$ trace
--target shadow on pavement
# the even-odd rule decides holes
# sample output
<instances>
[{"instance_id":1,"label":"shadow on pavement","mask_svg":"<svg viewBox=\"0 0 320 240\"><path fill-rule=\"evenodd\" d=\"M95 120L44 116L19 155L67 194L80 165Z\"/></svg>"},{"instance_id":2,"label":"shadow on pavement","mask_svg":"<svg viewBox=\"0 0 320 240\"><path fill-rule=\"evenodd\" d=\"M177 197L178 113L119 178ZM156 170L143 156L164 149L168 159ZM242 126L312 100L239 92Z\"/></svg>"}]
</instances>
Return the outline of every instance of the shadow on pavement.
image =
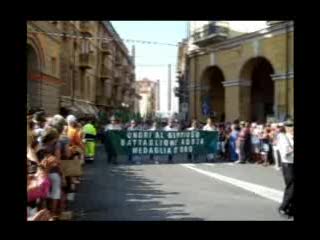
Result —
<instances>
[{"instance_id":1,"label":"shadow on pavement","mask_svg":"<svg viewBox=\"0 0 320 240\"><path fill-rule=\"evenodd\" d=\"M165 165L179 164L188 163L192 164L209 163L221 164L230 163L234 163L234 161L228 161L221 159L218 158L213 160L208 161L206 158L206 155L200 155L197 160L189 160L187 155L185 154L181 154L173 156L173 162L168 162L168 156L166 155L159 156L158 162L157 164L154 160L150 160L150 158L148 155L144 155L140 156L140 160L138 161L129 162L127 156L118 156L118 165L132 166L139 165L158 165L158 164L162 165L167 164Z\"/></svg>"},{"instance_id":2,"label":"shadow on pavement","mask_svg":"<svg viewBox=\"0 0 320 240\"><path fill-rule=\"evenodd\" d=\"M72 208L74 212L74 220L79 221L169 221L173 220L192 221L200 221L205 219L191 217L190 214L184 211L186 205L178 203L168 203L164 201L170 196L180 194L177 192L166 192L159 189L160 184L145 178L141 174L142 170L133 168L126 165L121 165L115 166L111 165L107 165L105 155L102 149L98 149L97 156L93 164L85 165L83 180L80 185L74 202Z\"/></svg>"}]
</instances>

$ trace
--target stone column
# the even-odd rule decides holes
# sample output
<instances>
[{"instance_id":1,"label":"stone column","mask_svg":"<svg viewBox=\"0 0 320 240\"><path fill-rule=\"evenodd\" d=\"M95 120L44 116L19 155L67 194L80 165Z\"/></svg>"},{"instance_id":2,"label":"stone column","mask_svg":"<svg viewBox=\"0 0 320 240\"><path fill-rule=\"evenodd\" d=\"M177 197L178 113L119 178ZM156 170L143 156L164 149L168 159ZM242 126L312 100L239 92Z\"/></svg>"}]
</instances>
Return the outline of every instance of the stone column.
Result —
<instances>
[{"instance_id":1,"label":"stone column","mask_svg":"<svg viewBox=\"0 0 320 240\"><path fill-rule=\"evenodd\" d=\"M106 79L104 82L104 91L103 95L107 98L111 98L112 94L112 80L110 79Z\"/></svg>"},{"instance_id":2,"label":"stone column","mask_svg":"<svg viewBox=\"0 0 320 240\"><path fill-rule=\"evenodd\" d=\"M286 115L286 111L287 105L288 103L288 112L291 117L293 117L294 111L294 93L293 95L294 87L293 83L294 77L294 73L290 72L288 75L284 73L276 74L271 75L272 79L274 82L275 92L274 97L275 97L274 101L275 105L275 115L278 120L283 120L284 116ZM288 90L288 101L286 98L286 91ZM286 85L288 82L288 89Z\"/></svg>"}]
</instances>

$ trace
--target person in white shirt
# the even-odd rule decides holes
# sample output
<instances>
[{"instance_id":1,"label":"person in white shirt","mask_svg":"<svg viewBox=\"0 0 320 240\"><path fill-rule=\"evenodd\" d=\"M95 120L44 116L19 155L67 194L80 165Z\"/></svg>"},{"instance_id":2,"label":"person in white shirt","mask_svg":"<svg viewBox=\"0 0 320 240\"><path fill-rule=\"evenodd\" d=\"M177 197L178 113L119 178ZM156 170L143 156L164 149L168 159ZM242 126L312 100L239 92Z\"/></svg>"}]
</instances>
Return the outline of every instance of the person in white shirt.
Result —
<instances>
[{"instance_id":1,"label":"person in white shirt","mask_svg":"<svg viewBox=\"0 0 320 240\"><path fill-rule=\"evenodd\" d=\"M278 137L277 125L276 123L272 123L271 126L271 130L273 134L272 149L273 157L275 166L274 167L278 172L281 168L281 158L277 145L277 135Z\"/></svg>"},{"instance_id":2,"label":"person in white shirt","mask_svg":"<svg viewBox=\"0 0 320 240\"><path fill-rule=\"evenodd\" d=\"M289 217L293 217L294 213L294 202L293 198L294 194L294 174L293 170L294 156L294 146L293 135L286 132L291 128L290 123L288 123L287 128L282 124L279 125L278 128L279 133L277 137L277 146L280 153L282 164L282 169L284 180L286 185L282 203L278 209L280 214Z\"/></svg>"},{"instance_id":3,"label":"person in white shirt","mask_svg":"<svg viewBox=\"0 0 320 240\"><path fill-rule=\"evenodd\" d=\"M178 129L176 125L175 125L173 120L171 119L169 119L168 122L167 126L166 126L162 129L165 131L177 131Z\"/></svg>"},{"instance_id":4,"label":"person in white shirt","mask_svg":"<svg viewBox=\"0 0 320 240\"><path fill-rule=\"evenodd\" d=\"M154 122L151 128L147 130L152 131L154 131L159 129L159 125L158 127L159 124L156 122Z\"/></svg>"},{"instance_id":5,"label":"person in white shirt","mask_svg":"<svg viewBox=\"0 0 320 240\"><path fill-rule=\"evenodd\" d=\"M217 131L217 129L214 124L213 119L214 118L209 117L207 120L207 124L204 126L202 130L205 131ZM215 157L215 155L211 153L209 153L206 158L208 162L213 161Z\"/></svg>"},{"instance_id":6,"label":"person in white shirt","mask_svg":"<svg viewBox=\"0 0 320 240\"><path fill-rule=\"evenodd\" d=\"M110 119L110 121L111 123L106 125L105 127L105 131L112 130L122 130L122 127L118 120L117 121L116 117L112 116Z\"/></svg>"},{"instance_id":7,"label":"person in white shirt","mask_svg":"<svg viewBox=\"0 0 320 240\"><path fill-rule=\"evenodd\" d=\"M171 119L168 120L168 125L166 127L165 126L163 130L166 131L178 131L178 127L174 125L174 121ZM174 155L170 154L168 156L168 163L173 163L173 156Z\"/></svg>"},{"instance_id":8,"label":"person in white shirt","mask_svg":"<svg viewBox=\"0 0 320 240\"><path fill-rule=\"evenodd\" d=\"M132 156L130 152L128 156L128 161L129 163L133 163L140 164L142 160L141 156L138 155ZM130 122L130 126L127 129L127 131L140 131L141 129L137 124L135 120L133 120Z\"/></svg>"},{"instance_id":9,"label":"person in white shirt","mask_svg":"<svg viewBox=\"0 0 320 240\"><path fill-rule=\"evenodd\" d=\"M153 161L153 159L155 164L159 164L160 156L152 154L151 154L149 158L152 162ZM147 130L150 131L156 131L160 130L159 123L155 121L152 125L153 126L149 129Z\"/></svg>"},{"instance_id":10,"label":"person in white shirt","mask_svg":"<svg viewBox=\"0 0 320 240\"><path fill-rule=\"evenodd\" d=\"M118 164L117 163L117 155L115 151L114 150L107 141L107 138L105 138L105 143L104 141L105 148L107 155L107 159L108 163ZM106 125L105 128L105 133L106 135L109 130L122 130L122 128L120 124L116 118L117 117L112 116L110 119L111 123Z\"/></svg>"},{"instance_id":11,"label":"person in white shirt","mask_svg":"<svg viewBox=\"0 0 320 240\"><path fill-rule=\"evenodd\" d=\"M192 122L191 127L190 127L185 130L190 131L194 131L199 130L198 122L195 118ZM197 161L198 155L196 153L190 154L192 153L188 153L188 157L187 155L189 161L194 162L192 161Z\"/></svg>"}]
</instances>

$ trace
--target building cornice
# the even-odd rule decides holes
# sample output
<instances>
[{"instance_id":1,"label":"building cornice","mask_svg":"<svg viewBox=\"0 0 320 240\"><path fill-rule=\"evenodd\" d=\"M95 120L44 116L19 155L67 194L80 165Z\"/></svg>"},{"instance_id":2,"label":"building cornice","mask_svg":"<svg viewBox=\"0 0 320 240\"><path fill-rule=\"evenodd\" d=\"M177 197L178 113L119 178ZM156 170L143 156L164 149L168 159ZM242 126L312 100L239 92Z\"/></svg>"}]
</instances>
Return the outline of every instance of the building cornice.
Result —
<instances>
[{"instance_id":1,"label":"building cornice","mask_svg":"<svg viewBox=\"0 0 320 240\"><path fill-rule=\"evenodd\" d=\"M244 43L252 41L258 39L262 38L269 34L273 34L275 36L287 32L285 31L292 32L294 31L294 25L292 21L288 22L286 22L279 24L277 24L261 30L249 33L244 34L239 36L228 39L216 44L212 47L209 47L201 49L196 49L188 53L189 57L205 55L212 52L217 52L217 51L229 49L241 46ZM287 28L288 25L288 30Z\"/></svg>"},{"instance_id":2,"label":"building cornice","mask_svg":"<svg viewBox=\"0 0 320 240\"><path fill-rule=\"evenodd\" d=\"M32 21L28 21L27 23L27 27L29 27L31 31L35 31L46 32L46 29L43 28L43 26L39 26L39 23ZM45 36L49 38L59 44L61 43L61 39L59 37L50 35L51 34L46 34ZM59 32L59 30L56 30L56 32Z\"/></svg>"},{"instance_id":3,"label":"building cornice","mask_svg":"<svg viewBox=\"0 0 320 240\"><path fill-rule=\"evenodd\" d=\"M75 97L74 100L74 101L88 104L94 104L93 102L86 100L80 99ZM61 101L67 101L72 100L72 97L70 96L60 96Z\"/></svg>"},{"instance_id":4,"label":"building cornice","mask_svg":"<svg viewBox=\"0 0 320 240\"><path fill-rule=\"evenodd\" d=\"M226 81L222 82L223 86L225 87L240 86L251 86L251 81L243 80L233 80L231 81Z\"/></svg>"},{"instance_id":5,"label":"building cornice","mask_svg":"<svg viewBox=\"0 0 320 240\"><path fill-rule=\"evenodd\" d=\"M292 79L293 81L294 77L294 72L289 72L288 74L284 73L279 73L270 75L273 81L281 80Z\"/></svg>"},{"instance_id":6,"label":"building cornice","mask_svg":"<svg viewBox=\"0 0 320 240\"><path fill-rule=\"evenodd\" d=\"M130 54L129 56L129 51L127 47L122 40L120 36L115 29L110 21L101 21L105 28L109 33L110 34L114 37L114 41L119 47L122 51L125 57L130 65L134 66L133 62L132 61Z\"/></svg>"}]
</instances>

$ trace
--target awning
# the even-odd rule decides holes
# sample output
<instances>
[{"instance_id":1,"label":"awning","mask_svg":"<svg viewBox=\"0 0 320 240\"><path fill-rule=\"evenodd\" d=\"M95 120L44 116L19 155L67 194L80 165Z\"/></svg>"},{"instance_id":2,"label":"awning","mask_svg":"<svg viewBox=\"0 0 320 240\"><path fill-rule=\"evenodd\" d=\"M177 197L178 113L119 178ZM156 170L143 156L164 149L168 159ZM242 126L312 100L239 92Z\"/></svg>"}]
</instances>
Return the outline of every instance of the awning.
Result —
<instances>
[{"instance_id":1,"label":"awning","mask_svg":"<svg viewBox=\"0 0 320 240\"><path fill-rule=\"evenodd\" d=\"M88 109L88 104L84 103L77 103L78 107L82 110L81 111L84 115L89 114L90 114L90 111Z\"/></svg>"},{"instance_id":2,"label":"awning","mask_svg":"<svg viewBox=\"0 0 320 240\"><path fill-rule=\"evenodd\" d=\"M97 115L95 114L99 111L98 110L93 104L91 104L81 101L79 101L75 100L73 105L71 102L72 101L63 101L62 99L61 104L61 106L69 110L70 110L70 114L72 114L79 118L83 117L86 115Z\"/></svg>"},{"instance_id":3,"label":"awning","mask_svg":"<svg viewBox=\"0 0 320 240\"><path fill-rule=\"evenodd\" d=\"M90 105L91 112L93 115L97 115L98 109L94 106L96 105Z\"/></svg>"},{"instance_id":4,"label":"awning","mask_svg":"<svg viewBox=\"0 0 320 240\"><path fill-rule=\"evenodd\" d=\"M66 107L69 111L70 109L70 114L74 115L78 118L82 116L82 114L83 114L81 110L77 105L75 102L74 105L70 106L66 106L65 109Z\"/></svg>"},{"instance_id":5,"label":"awning","mask_svg":"<svg viewBox=\"0 0 320 240\"><path fill-rule=\"evenodd\" d=\"M96 114L97 112L98 114L99 110L96 105L92 105L93 108Z\"/></svg>"}]
</instances>

